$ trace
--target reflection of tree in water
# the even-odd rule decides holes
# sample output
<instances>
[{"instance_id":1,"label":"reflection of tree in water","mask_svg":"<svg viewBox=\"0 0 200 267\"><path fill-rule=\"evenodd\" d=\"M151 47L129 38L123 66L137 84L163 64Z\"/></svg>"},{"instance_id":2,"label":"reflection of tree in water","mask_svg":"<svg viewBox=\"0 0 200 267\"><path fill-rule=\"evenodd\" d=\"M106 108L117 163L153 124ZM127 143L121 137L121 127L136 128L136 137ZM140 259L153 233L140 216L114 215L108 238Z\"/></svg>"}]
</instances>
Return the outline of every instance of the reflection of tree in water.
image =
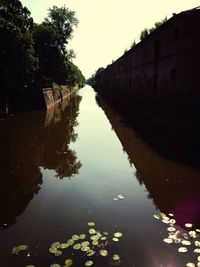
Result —
<instances>
[{"instance_id":1,"label":"reflection of tree in water","mask_svg":"<svg viewBox=\"0 0 200 267\"><path fill-rule=\"evenodd\" d=\"M105 103L101 98L96 98L99 105L104 111L128 156L129 162L135 166L136 170L135 175L141 185L144 184L147 190L149 198L153 200L155 206L163 212L169 213L170 212L176 215L177 222L181 225L187 222L196 223L199 227L200 223L200 196L199 192L200 180L200 169L195 167L175 162L176 161L162 157L147 145L134 130L123 123L122 118L113 111L110 106Z\"/></svg>"},{"instance_id":2,"label":"reflection of tree in water","mask_svg":"<svg viewBox=\"0 0 200 267\"><path fill-rule=\"evenodd\" d=\"M1 172L0 187L0 201L1 205L0 220L0 228L6 227L15 223L17 216L21 215L31 200L38 192L42 183L42 175L40 171L40 166L55 170L57 176L61 178L66 177L70 177L78 173L81 163L77 159L76 153L68 148L71 141L76 141L77 135L73 128L78 125L76 119L78 114L79 104L82 97L74 96L68 105L62 105L56 108L52 117L45 124L45 111L18 114L10 120L0 124L0 146L1 150L0 157L0 168Z\"/></svg>"},{"instance_id":3,"label":"reflection of tree in water","mask_svg":"<svg viewBox=\"0 0 200 267\"><path fill-rule=\"evenodd\" d=\"M56 176L61 179L65 177L70 177L76 175L81 167L81 163L77 159L76 153L69 148L70 142L75 142L77 138L77 134L76 134L74 129L78 124L76 119L78 115L79 105L82 97L78 95L71 99L69 104L66 109L62 110L57 118L56 123L52 123L46 126L45 131L45 135L48 137L44 145L43 152L40 163L42 167L50 169L55 170Z\"/></svg>"}]
</instances>

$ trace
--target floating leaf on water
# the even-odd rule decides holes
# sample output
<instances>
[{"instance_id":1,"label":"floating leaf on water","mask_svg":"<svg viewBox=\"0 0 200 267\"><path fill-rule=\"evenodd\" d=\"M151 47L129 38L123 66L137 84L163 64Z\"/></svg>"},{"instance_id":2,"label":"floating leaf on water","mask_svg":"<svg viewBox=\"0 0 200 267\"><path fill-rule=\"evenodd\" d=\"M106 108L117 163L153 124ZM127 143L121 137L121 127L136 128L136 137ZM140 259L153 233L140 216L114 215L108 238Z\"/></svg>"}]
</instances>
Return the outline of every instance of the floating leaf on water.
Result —
<instances>
[{"instance_id":1,"label":"floating leaf on water","mask_svg":"<svg viewBox=\"0 0 200 267\"><path fill-rule=\"evenodd\" d=\"M170 232L172 232L176 230L177 229L173 227L169 227L166 229Z\"/></svg>"},{"instance_id":2,"label":"floating leaf on water","mask_svg":"<svg viewBox=\"0 0 200 267\"><path fill-rule=\"evenodd\" d=\"M51 244L51 247L54 247L59 248L61 244L59 243L61 242L55 242Z\"/></svg>"},{"instance_id":3,"label":"floating leaf on water","mask_svg":"<svg viewBox=\"0 0 200 267\"><path fill-rule=\"evenodd\" d=\"M91 249L90 248L89 246L83 246L85 247L81 247L81 251L85 252Z\"/></svg>"},{"instance_id":4,"label":"floating leaf on water","mask_svg":"<svg viewBox=\"0 0 200 267\"><path fill-rule=\"evenodd\" d=\"M189 239L189 235L187 233L183 233L182 235L185 239Z\"/></svg>"},{"instance_id":5,"label":"floating leaf on water","mask_svg":"<svg viewBox=\"0 0 200 267\"><path fill-rule=\"evenodd\" d=\"M94 240L91 242L93 243L91 244L95 246L98 245L98 240Z\"/></svg>"},{"instance_id":6,"label":"floating leaf on water","mask_svg":"<svg viewBox=\"0 0 200 267\"><path fill-rule=\"evenodd\" d=\"M175 239L174 237L174 243L181 243L182 240L181 239L176 237Z\"/></svg>"},{"instance_id":7,"label":"floating leaf on water","mask_svg":"<svg viewBox=\"0 0 200 267\"><path fill-rule=\"evenodd\" d=\"M115 242L118 242L119 240L119 239L114 237L114 238L111 239Z\"/></svg>"},{"instance_id":8,"label":"floating leaf on water","mask_svg":"<svg viewBox=\"0 0 200 267\"><path fill-rule=\"evenodd\" d=\"M183 253L187 252L187 248L185 247L180 247L179 249L178 247L178 252Z\"/></svg>"},{"instance_id":9,"label":"floating leaf on water","mask_svg":"<svg viewBox=\"0 0 200 267\"><path fill-rule=\"evenodd\" d=\"M72 236L72 240L76 240L75 241L79 239L79 236L75 234L75 235Z\"/></svg>"},{"instance_id":10,"label":"floating leaf on water","mask_svg":"<svg viewBox=\"0 0 200 267\"><path fill-rule=\"evenodd\" d=\"M122 233L120 232L116 232L115 234L114 232L114 237L118 237L117 238L122 236Z\"/></svg>"},{"instance_id":11,"label":"floating leaf on water","mask_svg":"<svg viewBox=\"0 0 200 267\"><path fill-rule=\"evenodd\" d=\"M92 240L98 240L100 237L98 235L94 235L89 238Z\"/></svg>"},{"instance_id":12,"label":"floating leaf on water","mask_svg":"<svg viewBox=\"0 0 200 267\"><path fill-rule=\"evenodd\" d=\"M27 265L24 267L36 267L33 265ZM53 267L51 266L56 267L60 267L60 265L58 266L54 266L52 265L49 267Z\"/></svg>"},{"instance_id":13,"label":"floating leaf on water","mask_svg":"<svg viewBox=\"0 0 200 267\"><path fill-rule=\"evenodd\" d=\"M59 250L55 247L50 247L49 250L49 252L53 254L57 252Z\"/></svg>"},{"instance_id":14,"label":"floating leaf on water","mask_svg":"<svg viewBox=\"0 0 200 267\"><path fill-rule=\"evenodd\" d=\"M85 261L85 266L89 266L93 265L93 261L87 261L86 263Z\"/></svg>"},{"instance_id":15,"label":"floating leaf on water","mask_svg":"<svg viewBox=\"0 0 200 267\"><path fill-rule=\"evenodd\" d=\"M125 197L121 194L119 194L118 197L120 199L124 199Z\"/></svg>"},{"instance_id":16,"label":"floating leaf on water","mask_svg":"<svg viewBox=\"0 0 200 267\"><path fill-rule=\"evenodd\" d=\"M68 246L70 246L74 244L76 242L72 239L69 239L67 242Z\"/></svg>"},{"instance_id":17,"label":"floating leaf on water","mask_svg":"<svg viewBox=\"0 0 200 267\"><path fill-rule=\"evenodd\" d=\"M89 242L87 241L85 241L81 243L81 246L84 247L89 245Z\"/></svg>"},{"instance_id":18,"label":"floating leaf on water","mask_svg":"<svg viewBox=\"0 0 200 267\"><path fill-rule=\"evenodd\" d=\"M199 257L198 255L197 260L200 261L200 256Z\"/></svg>"},{"instance_id":19,"label":"floating leaf on water","mask_svg":"<svg viewBox=\"0 0 200 267\"><path fill-rule=\"evenodd\" d=\"M96 230L92 228L90 229L89 230L90 235L91 234L95 234L96 232Z\"/></svg>"},{"instance_id":20,"label":"floating leaf on water","mask_svg":"<svg viewBox=\"0 0 200 267\"><path fill-rule=\"evenodd\" d=\"M173 243L173 240L170 238L166 238L162 240L166 243Z\"/></svg>"},{"instance_id":21,"label":"floating leaf on water","mask_svg":"<svg viewBox=\"0 0 200 267\"><path fill-rule=\"evenodd\" d=\"M87 251L87 256L93 256L95 253L95 251L90 249L90 250Z\"/></svg>"},{"instance_id":22,"label":"floating leaf on water","mask_svg":"<svg viewBox=\"0 0 200 267\"><path fill-rule=\"evenodd\" d=\"M115 201L119 199L115 197L115 198L112 199L115 200Z\"/></svg>"},{"instance_id":23,"label":"floating leaf on water","mask_svg":"<svg viewBox=\"0 0 200 267\"><path fill-rule=\"evenodd\" d=\"M112 258L114 262L115 261L119 261L120 260L120 256L118 254L114 254Z\"/></svg>"},{"instance_id":24,"label":"floating leaf on water","mask_svg":"<svg viewBox=\"0 0 200 267\"><path fill-rule=\"evenodd\" d=\"M62 251L58 250L54 253L54 256L60 256L62 253Z\"/></svg>"},{"instance_id":25,"label":"floating leaf on water","mask_svg":"<svg viewBox=\"0 0 200 267\"><path fill-rule=\"evenodd\" d=\"M167 224L171 223L170 222L169 218L165 218L165 220L163 217L162 221L163 223Z\"/></svg>"},{"instance_id":26,"label":"floating leaf on water","mask_svg":"<svg viewBox=\"0 0 200 267\"><path fill-rule=\"evenodd\" d=\"M189 262L185 265L188 267L195 267L195 264L190 262Z\"/></svg>"},{"instance_id":27,"label":"floating leaf on water","mask_svg":"<svg viewBox=\"0 0 200 267\"><path fill-rule=\"evenodd\" d=\"M196 253L200 253L200 249L196 248L198 249L194 249L195 254Z\"/></svg>"},{"instance_id":28,"label":"floating leaf on water","mask_svg":"<svg viewBox=\"0 0 200 267\"><path fill-rule=\"evenodd\" d=\"M200 241L195 241L195 246L200 246Z\"/></svg>"},{"instance_id":29,"label":"floating leaf on water","mask_svg":"<svg viewBox=\"0 0 200 267\"><path fill-rule=\"evenodd\" d=\"M80 234L79 237L81 239L85 239L86 237L86 235L84 234Z\"/></svg>"},{"instance_id":30,"label":"floating leaf on water","mask_svg":"<svg viewBox=\"0 0 200 267\"><path fill-rule=\"evenodd\" d=\"M66 259L65 262L66 267L70 267L73 263L73 260L71 259Z\"/></svg>"},{"instance_id":31,"label":"floating leaf on water","mask_svg":"<svg viewBox=\"0 0 200 267\"><path fill-rule=\"evenodd\" d=\"M88 226L94 226L96 224L93 222L88 222Z\"/></svg>"},{"instance_id":32,"label":"floating leaf on water","mask_svg":"<svg viewBox=\"0 0 200 267\"><path fill-rule=\"evenodd\" d=\"M18 255L18 254L20 251L18 247L14 247L12 250L12 254Z\"/></svg>"},{"instance_id":33,"label":"floating leaf on water","mask_svg":"<svg viewBox=\"0 0 200 267\"><path fill-rule=\"evenodd\" d=\"M152 216L156 219L160 219L160 216L155 214Z\"/></svg>"},{"instance_id":34,"label":"floating leaf on water","mask_svg":"<svg viewBox=\"0 0 200 267\"><path fill-rule=\"evenodd\" d=\"M61 243L59 247L60 249L64 249L69 247L69 244L65 243Z\"/></svg>"},{"instance_id":35,"label":"floating leaf on water","mask_svg":"<svg viewBox=\"0 0 200 267\"><path fill-rule=\"evenodd\" d=\"M161 218L162 217L166 217L166 214L164 213L160 213Z\"/></svg>"},{"instance_id":36,"label":"floating leaf on water","mask_svg":"<svg viewBox=\"0 0 200 267\"><path fill-rule=\"evenodd\" d=\"M172 213L167 214L171 217L173 217L175 215Z\"/></svg>"},{"instance_id":37,"label":"floating leaf on water","mask_svg":"<svg viewBox=\"0 0 200 267\"><path fill-rule=\"evenodd\" d=\"M107 256L108 254L107 250L100 250L99 253L101 256Z\"/></svg>"},{"instance_id":38,"label":"floating leaf on water","mask_svg":"<svg viewBox=\"0 0 200 267\"><path fill-rule=\"evenodd\" d=\"M182 244L187 246L192 244L191 243L191 242L187 240L182 240L181 242Z\"/></svg>"},{"instance_id":39,"label":"floating leaf on water","mask_svg":"<svg viewBox=\"0 0 200 267\"><path fill-rule=\"evenodd\" d=\"M50 265L50 267L61 267L61 265L59 264L54 264Z\"/></svg>"},{"instance_id":40,"label":"floating leaf on water","mask_svg":"<svg viewBox=\"0 0 200 267\"><path fill-rule=\"evenodd\" d=\"M187 228L191 228L192 226L192 224L190 223L186 223L185 226Z\"/></svg>"},{"instance_id":41,"label":"floating leaf on water","mask_svg":"<svg viewBox=\"0 0 200 267\"><path fill-rule=\"evenodd\" d=\"M27 249L29 247L26 245L19 245L18 247L20 251L23 251Z\"/></svg>"},{"instance_id":42,"label":"floating leaf on water","mask_svg":"<svg viewBox=\"0 0 200 267\"><path fill-rule=\"evenodd\" d=\"M78 250L81 248L81 244L78 243L74 245L73 248L73 249Z\"/></svg>"},{"instance_id":43,"label":"floating leaf on water","mask_svg":"<svg viewBox=\"0 0 200 267\"><path fill-rule=\"evenodd\" d=\"M197 265L197 267L200 267L200 262L198 262Z\"/></svg>"},{"instance_id":44,"label":"floating leaf on water","mask_svg":"<svg viewBox=\"0 0 200 267\"><path fill-rule=\"evenodd\" d=\"M169 222L171 224L175 224L176 222L176 220L174 219L170 219Z\"/></svg>"},{"instance_id":45,"label":"floating leaf on water","mask_svg":"<svg viewBox=\"0 0 200 267\"><path fill-rule=\"evenodd\" d=\"M189 231L189 235L193 238L196 238L197 236L197 235L195 231Z\"/></svg>"},{"instance_id":46,"label":"floating leaf on water","mask_svg":"<svg viewBox=\"0 0 200 267\"><path fill-rule=\"evenodd\" d=\"M106 240L108 238L104 236L99 239L103 240Z\"/></svg>"},{"instance_id":47,"label":"floating leaf on water","mask_svg":"<svg viewBox=\"0 0 200 267\"><path fill-rule=\"evenodd\" d=\"M108 235L108 232L103 232L103 235Z\"/></svg>"},{"instance_id":48,"label":"floating leaf on water","mask_svg":"<svg viewBox=\"0 0 200 267\"><path fill-rule=\"evenodd\" d=\"M200 229L195 229L196 232L200 232Z\"/></svg>"}]
</instances>

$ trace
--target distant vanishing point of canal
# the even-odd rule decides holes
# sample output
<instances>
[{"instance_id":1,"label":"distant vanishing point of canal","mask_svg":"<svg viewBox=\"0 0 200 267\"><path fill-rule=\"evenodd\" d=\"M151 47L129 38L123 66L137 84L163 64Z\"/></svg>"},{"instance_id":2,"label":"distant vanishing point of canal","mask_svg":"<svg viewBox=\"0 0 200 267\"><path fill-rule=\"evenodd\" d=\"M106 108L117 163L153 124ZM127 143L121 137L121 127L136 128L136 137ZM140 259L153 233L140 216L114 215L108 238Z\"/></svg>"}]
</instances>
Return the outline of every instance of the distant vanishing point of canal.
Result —
<instances>
[{"instance_id":1,"label":"distant vanishing point of canal","mask_svg":"<svg viewBox=\"0 0 200 267\"><path fill-rule=\"evenodd\" d=\"M169 267L200 266L200 196L199 192L200 178L200 169L162 157L149 147L136 132L124 124L122 119L99 97L95 93L91 87L85 86L68 102L48 111L38 111L18 114L0 124L0 166L1 170L0 193L0 267L24 267L28 266L43 267L73 266L78 267L88 266L101 267L117 266L126 267Z\"/></svg>"}]
</instances>

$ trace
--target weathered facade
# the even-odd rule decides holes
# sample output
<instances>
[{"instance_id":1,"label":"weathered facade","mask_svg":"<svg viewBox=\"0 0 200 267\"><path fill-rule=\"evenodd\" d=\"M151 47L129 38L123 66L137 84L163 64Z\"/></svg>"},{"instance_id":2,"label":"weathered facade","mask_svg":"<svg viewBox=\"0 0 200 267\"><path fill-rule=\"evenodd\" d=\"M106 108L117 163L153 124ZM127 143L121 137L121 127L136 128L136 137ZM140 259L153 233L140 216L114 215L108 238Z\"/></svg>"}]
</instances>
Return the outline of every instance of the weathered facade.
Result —
<instances>
[{"instance_id":1,"label":"weathered facade","mask_svg":"<svg viewBox=\"0 0 200 267\"><path fill-rule=\"evenodd\" d=\"M170 116L174 118L174 114L180 118L177 114L185 115L183 120L189 120L190 115L200 110L200 75L199 71L200 61L200 28L197 26L200 25L200 9L196 8L191 10L186 11L176 14L150 34L143 40L106 68L101 74L98 81L98 86L101 91L113 92L112 93L114 99L116 96L126 103L139 110L154 115L159 113L160 117L164 116L166 117Z\"/></svg>"}]
</instances>

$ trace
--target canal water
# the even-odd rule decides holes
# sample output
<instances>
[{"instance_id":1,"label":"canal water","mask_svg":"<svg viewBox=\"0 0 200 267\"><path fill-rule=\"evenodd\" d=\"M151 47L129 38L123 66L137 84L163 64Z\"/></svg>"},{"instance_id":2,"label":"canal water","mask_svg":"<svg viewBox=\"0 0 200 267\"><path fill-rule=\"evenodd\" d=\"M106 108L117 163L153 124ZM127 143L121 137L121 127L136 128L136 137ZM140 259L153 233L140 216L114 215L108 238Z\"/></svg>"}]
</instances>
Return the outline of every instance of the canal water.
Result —
<instances>
[{"instance_id":1,"label":"canal water","mask_svg":"<svg viewBox=\"0 0 200 267\"><path fill-rule=\"evenodd\" d=\"M1 170L0 193L0 267L23 267L27 266L44 267L72 266L79 267L88 266L105 267L110 266L133 267L172 267L197 266L199 253L200 204L199 185L200 171L197 167L181 164L161 156L149 147L136 132L124 124L122 119L100 98L95 93L91 87L86 86L77 93L69 103L65 103L46 112L40 111L18 114L0 124L0 166ZM196 265L186 265L192 262Z\"/></svg>"}]
</instances>

